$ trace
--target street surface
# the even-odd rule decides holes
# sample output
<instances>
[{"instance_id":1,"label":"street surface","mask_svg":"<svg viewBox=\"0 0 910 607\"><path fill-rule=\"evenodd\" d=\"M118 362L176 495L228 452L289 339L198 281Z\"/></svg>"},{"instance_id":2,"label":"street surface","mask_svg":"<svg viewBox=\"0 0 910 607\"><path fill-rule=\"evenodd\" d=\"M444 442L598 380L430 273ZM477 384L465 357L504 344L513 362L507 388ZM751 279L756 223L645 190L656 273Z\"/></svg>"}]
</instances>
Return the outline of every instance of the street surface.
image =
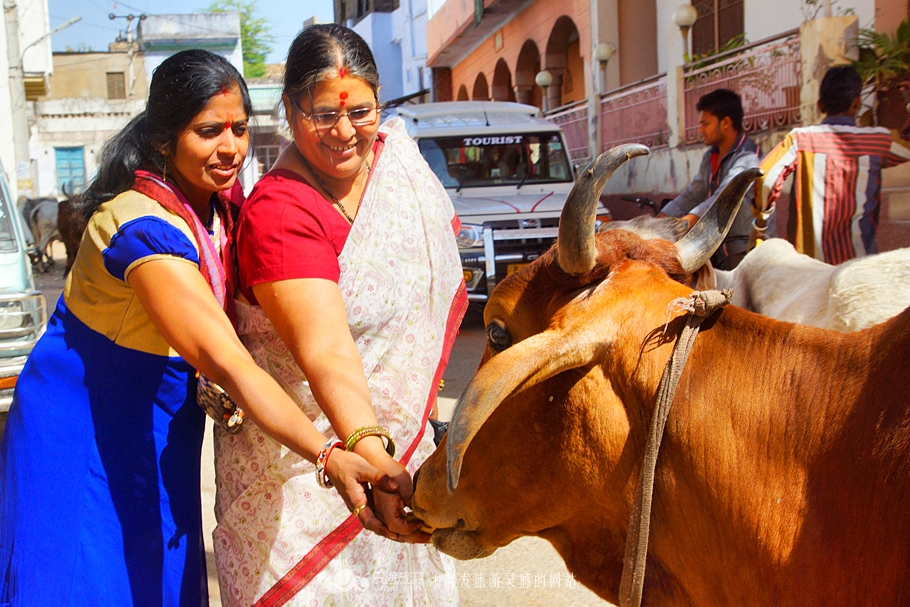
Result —
<instances>
[{"instance_id":1,"label":"street surface","mask_svg":"<svg viewBox=\"0 0 910 607\"><path fill-rule=\"evenodd\" d=\"M610 607L607 603L576 582L566 569L562 560L548 542L537 538L521 538L485 559L456 562L462 607ZM440 419L449 419L456 399L467 384L476 369L486 342L481 314L472 308L463 323L444 377L445 385L440 394ZM211 545L211 532L215 525L214 512L215 489L211 430L205 436L202 459L202 490L204 533L206 541L210 599L210 607L222 607ZM35 276L36 286L47 297L48 315L52 313L64 285L63 274L65 254L61 243L54 243L53 253L57 264L48 273Z\"/></svg>"}]
</instances>

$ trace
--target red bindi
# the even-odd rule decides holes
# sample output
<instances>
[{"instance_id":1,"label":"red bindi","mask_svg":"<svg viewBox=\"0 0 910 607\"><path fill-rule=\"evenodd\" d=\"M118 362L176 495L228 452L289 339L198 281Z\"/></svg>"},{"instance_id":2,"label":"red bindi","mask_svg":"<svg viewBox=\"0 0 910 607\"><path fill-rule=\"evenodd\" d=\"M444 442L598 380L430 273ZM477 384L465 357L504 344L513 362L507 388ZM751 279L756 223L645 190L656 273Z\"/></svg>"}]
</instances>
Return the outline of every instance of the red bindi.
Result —
<instances>
[{"instance_id":1,"label":"red bindi","mask_svg":"<svg viewBox=\"0 0 910 607\"><path fill-rule=\"evenodd\" d=\"M344 107L345 103L344 101L340 101L340 106L343 107Z\"/></svg>"},{"instance_id":2,"label":"red bindi","mask_svg":"<svg viewBox=\"0 0 910 607\"><path fill-rule=\"evenodd\" d=\"M229 121L225 124L224 130L227 130L231 128L232 127L232 123L233 122Z\"/></svg>"},{"instance_id":3,"label":"red bindi","mask_svg":"<svg viewBox=\"0 0 910 607\"><path fill-rule=\"evenodd\" d=\"M340 99L343 100L347 99L349 95L346 91L342 91L339 95Z\"/></svg>"}]
</instances>

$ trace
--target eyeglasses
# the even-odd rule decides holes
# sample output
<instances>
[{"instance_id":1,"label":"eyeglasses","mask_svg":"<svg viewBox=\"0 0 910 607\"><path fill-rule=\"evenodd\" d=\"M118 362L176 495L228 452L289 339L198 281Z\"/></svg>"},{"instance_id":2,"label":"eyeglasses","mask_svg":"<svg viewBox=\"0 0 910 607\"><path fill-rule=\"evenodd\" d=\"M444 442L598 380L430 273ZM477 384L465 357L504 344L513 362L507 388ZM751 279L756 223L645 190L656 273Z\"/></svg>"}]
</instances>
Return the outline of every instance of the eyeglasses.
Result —
<instances>
[{"instance_id":1,"label":"eyeglasses","mask_svg":"<svg viewBox=\"0 0 910 607\"><path fill-rule=\"evenodd\" d=\"M317 130L328 130L334 127L343 116L347 116L350 122L354 126L369 126L376 122L378 114L378 106L374 105L364 108L358 108L344 112L306 113L300 106L297 100L292 101L295 108L302 114L304 118L312 121Z\"/></svg>"}]
</instances>

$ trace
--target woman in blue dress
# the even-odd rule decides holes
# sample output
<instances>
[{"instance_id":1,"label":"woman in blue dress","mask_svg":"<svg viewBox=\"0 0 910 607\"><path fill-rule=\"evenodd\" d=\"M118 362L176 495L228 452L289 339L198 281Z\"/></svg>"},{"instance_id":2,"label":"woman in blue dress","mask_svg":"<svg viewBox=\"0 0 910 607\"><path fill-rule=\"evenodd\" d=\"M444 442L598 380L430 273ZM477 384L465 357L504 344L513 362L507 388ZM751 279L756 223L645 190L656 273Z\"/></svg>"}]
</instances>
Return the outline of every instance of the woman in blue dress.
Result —
<instances>
[{"instance_id":1,"label":"woman in blue dress","mask_svg":"<svg viewBox=\"0 0 910 607\"><path fill-rule=\"evenodd\" d=\"M250 98L240 74L227 60L202 50L175 53L154 71L147 108L104 147L98 174L85 195L86 230L77 258L47 330L35 348L19 380L0 451L0 606L201 605L208 604L200 505L200 457L205 415L196 403L196 369L221 386L270 435L312 462L322 453L325 474L367 528L379 532L385 528L367 506L366 483L380 483L393 490L395 485L355 453L324 448L325 438L268 374L257 366L237 338L230 320L234 289L230 197L241 195L237 178L249 146Z\"/></svg>"}]
</instances>

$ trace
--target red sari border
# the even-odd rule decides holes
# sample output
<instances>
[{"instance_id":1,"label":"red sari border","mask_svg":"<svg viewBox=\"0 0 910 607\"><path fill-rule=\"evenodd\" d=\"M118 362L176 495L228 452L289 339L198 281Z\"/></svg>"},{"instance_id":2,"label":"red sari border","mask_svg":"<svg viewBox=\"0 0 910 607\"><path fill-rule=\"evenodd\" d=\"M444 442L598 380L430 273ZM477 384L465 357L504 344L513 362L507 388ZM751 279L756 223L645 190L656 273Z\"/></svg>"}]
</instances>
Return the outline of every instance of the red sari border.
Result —
<instances>
[{"instance_id":1,"label":"red sari border","mask_svg":"<svg viewBox=\"0 0 910 607\"><path fill-rule=\"evenodd\" d=\"M254 603L253 607L281 607L289 601L347 547L360 532L364 530L359 518L352 515L343 521L341 525L329 534L296 564L293 568ZM466 284L462 281L452 302L446 324L443 347L426 404L421 427L425 429L434 402L438 392L438 386L448 362L461 323L468 307ZM419 432L415 438L405 451L400 460L402 464L407 464L423 437L424 432ZM452 221L452 226L456 234L460 228L460 220L456 214Z\"/></svg>"}]
</instances>

